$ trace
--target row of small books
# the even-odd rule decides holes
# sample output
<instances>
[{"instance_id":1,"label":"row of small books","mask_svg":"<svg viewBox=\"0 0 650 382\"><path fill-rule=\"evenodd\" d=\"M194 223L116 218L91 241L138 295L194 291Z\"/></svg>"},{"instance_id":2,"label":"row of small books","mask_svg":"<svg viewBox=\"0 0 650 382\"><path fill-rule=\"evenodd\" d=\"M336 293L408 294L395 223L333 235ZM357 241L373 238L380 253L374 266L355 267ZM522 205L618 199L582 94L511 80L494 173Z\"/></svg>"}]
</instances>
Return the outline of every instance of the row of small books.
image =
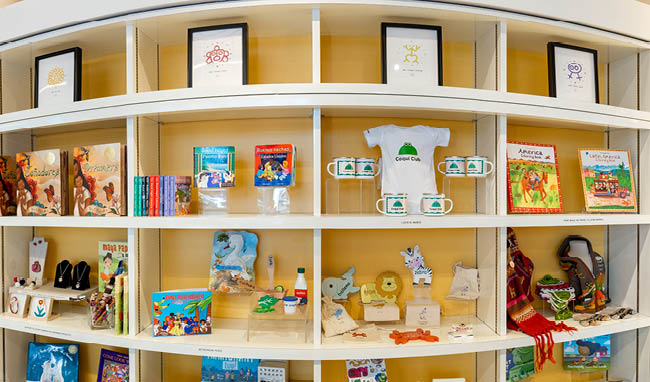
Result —
<instances>
[{"instance_id":1,"label":"row of small books","mask_svg":"<svg viewBox=\"0 0 650 382\"><path fill-rule=\"evenodd\" d=\"M126 172L126 147L118 143L77 147L73 148L72 198L69 197L68 166L68 152L56 149L27 152L20 152L14 156L0 156L0 216L60 216L69 214L71 205L73 216L118 216L126 214L126 182L124 181Z\"/></svg>"},{"instance_id":2,"label":"row of small books","mask_svg":"<svg viewBox=\"0 0 650 382\"><path fill-rule=\"evenodd\" d=\"M212 382L216 381L233 382L284 382L289 380L289 361L272 360L246 359L214 357L210 357L204 356L202 360L201 377L201 382Z\"/></svg>"},{"instance_id":3,"label":"row of small books","mask_svg":"<svg viewBox=\"0 0 650 382\"><path fill-rule=\"evenodd\" d=\"M29 345L26 378L27 382L57 381L76 382L79 380L79 344L42 343L32 342ZM122 381L128 381L129 369L129 358L127 354L112 351L105 349L101 349L97 380L99 382Z\"/></svg>"},{"instance_id":4,"label":"row of small books","mask_svg":"<svg viewBox=\"0 0 650 382\"><path fill-rule=\"evenodd\" d=\"M136 176L134 179L135 196L134 207L134 216L179 216L189 214L191 203L191 177L187 176Z\"/></svg>"},{"instance_id":5,"label":"row of small books","mask_svg":"<svg viewBox=\"0 0 650 382\"><path fill-rule=\"evenodd\" d=\"M291 144L276 144L272 145L261 145L255 146L255 163L254 186L259 187L286 187L295 185L296 147ZM214 147L194 147L194 186L200 189L235 187L235 146L216 146Z\"/></svg>"}]
</instances>

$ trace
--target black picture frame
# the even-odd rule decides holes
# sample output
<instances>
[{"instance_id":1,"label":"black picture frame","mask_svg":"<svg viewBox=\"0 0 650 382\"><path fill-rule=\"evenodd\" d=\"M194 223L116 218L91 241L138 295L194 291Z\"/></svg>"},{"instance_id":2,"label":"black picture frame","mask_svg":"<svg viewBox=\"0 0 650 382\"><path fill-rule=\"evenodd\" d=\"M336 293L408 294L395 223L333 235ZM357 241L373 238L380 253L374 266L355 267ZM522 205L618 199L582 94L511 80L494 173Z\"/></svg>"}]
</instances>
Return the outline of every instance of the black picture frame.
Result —
<instances>
[{"instance_id":1,"label":"black picture frame","mask_svg":"<svg viewBox=\"0 0 650 382\"><path fill-rule=\"evenodd\" d=\"M381 22L381 37L382 51L381 55L382 61L382 83L387 85L387 28L393 28L418 29L431 30L437 32L437 45L438 55L437 59L438 71L438 86L443 86L443 73L442 50L442 27L434 25L416 24L401 23Z\"/></svg>"},{"instance_id":2,"label":"black picture frame","mask_svg":"<svg viewBox=\"0 0 650 382\"><path fill-rule=\"evenodd\" d=\"M548 71L549 95L551 97L557 97L557 85L556 78L557 74L555 68L555 48L561 48L583 52L592 54L594 63L594 75L595 103L600 103L599 94L598 63L598 54L597 50L573 45L566 44L559 42L548 42L547 45Z\"/></svg>"},{"instance_id":3,"label":"black picture frame","mask_svg":"<svg viewBox=\"0 0 650 382\"><path fill-rule=\"evenodd\" d=\"M233 24L228 24L191 28L188 29L188 37L187 42L188 46L187 67L187 85L190 89L193 87L192 82L192 50L193 34L199 32L229 29L242 29L242 53L243 59L242 72L243 70L242 77L243 81L242 85L248 84L248 23L235 23Z\"/></svg>"},{"instance_id":4,"label":"black picture frame","mask_svg":"<svg viewBox=\"0 0 650 382\"><path fill-rule=\"evenodd\" d=\"M61 55L70 53L74 53L74 73L73 96L72 102L81 101L82 71L82 50L78 47L71 48L35 57L34 95L34 106L36 109L39 105L39 66L41 61Z\"/></svg>"}]
</instances>

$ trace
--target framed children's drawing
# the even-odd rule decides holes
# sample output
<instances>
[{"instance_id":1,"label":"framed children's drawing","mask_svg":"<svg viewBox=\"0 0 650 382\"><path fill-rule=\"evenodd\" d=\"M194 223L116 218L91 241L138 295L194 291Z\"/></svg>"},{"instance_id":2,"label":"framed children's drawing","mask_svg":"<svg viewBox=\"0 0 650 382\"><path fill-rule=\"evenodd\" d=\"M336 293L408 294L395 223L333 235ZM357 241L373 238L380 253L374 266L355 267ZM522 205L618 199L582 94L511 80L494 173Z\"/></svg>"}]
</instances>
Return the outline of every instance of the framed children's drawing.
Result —
<instances>
[{"instance_id":1,"label":"framed children's drawing","mask_svg":"<svg viewBox=\"0 0 650 382\"><path fill-rule=\"evenodd\" d=\"M77 101L81 100L81 82L82 52L80 48L76 47L39 56L35 58L34 94L34 107L46 106Z\"/></svg>"},{"instance_id":2,"label":"framed children's drawing","mask_svg":"<svg viewBox=\"0 0 650 382\"><path fill-rule=\"evenodd\" d=\"M554 42L549 42L547 46L548 56L549 95L552 97L595 103L599 103L598 67L596 50Z\"/></svg>"},{"instance_id":3,"label":"framed children's drawing","mask_svg":"<svg viewBox=\"0 0 650 382\"><path fill-rule=\"evenodd\" d=\"M247 84L248 46L248 29L246 23L212 26L188 29L188 87L220 87Z\"/></svg>"},{"instance_id":4,"label":"framed children's drawing","mask_svg":"<svg viewBox=\"0 0 650 382\"><path fill-rule=\"evenodd\" d=\"M422 84L443 86L442 74L442 28L438 26L394 23L381 23L382 35L382 79L384 84Z\"/></svg>"}]
</instances>

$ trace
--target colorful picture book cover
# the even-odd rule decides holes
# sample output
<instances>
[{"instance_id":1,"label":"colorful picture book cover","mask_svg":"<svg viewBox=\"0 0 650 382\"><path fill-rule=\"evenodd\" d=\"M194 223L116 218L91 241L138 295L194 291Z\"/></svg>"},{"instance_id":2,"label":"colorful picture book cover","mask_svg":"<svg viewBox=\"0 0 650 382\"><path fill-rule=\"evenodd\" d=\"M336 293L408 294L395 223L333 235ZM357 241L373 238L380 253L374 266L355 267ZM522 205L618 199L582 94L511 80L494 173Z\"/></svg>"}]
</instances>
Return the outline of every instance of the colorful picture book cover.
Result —
<instances>
[{"instance_id":1,"label":"colorful picture book cover","mask_svg":"<svg viewBox=\"0 0 650 382\"><path fill-rule=\"evenodd\" d=\"M187 176L175 176L173 178L175 183L174 194L174 210L176 210L172 213L176 216L181 216L190 214L191 202L191 177Z\"/></svg>"},{"instance_id":2,"label":"colorful picture book cover","mask_svg":"<svg viewBox=\"0 0 650 382\"><path fill-rule=\"evenodd\" d=\"M636 212L637 208L634 181L629 150L624 150L579 149L581 172L586 211L591 212Z\"/></svg>"},{"instance_id":3,"label":"colorful picture book cover","mask_svg":"<svg viewBox=\"0 0 650 382\"><path fill-rule=\"evenodd\" d=\"M360 359L358 360L346 360L346 365L348 380L350 382L384 382L388 381L386 367L384 359Z\"/></svg>"},{"instance_id":4,"label":"colorful picture book cover","mask_svg":"<svg viewBox=\"0 0 650 382\"><path fill-rule=\"evenodd\" d=\"M214 147L194 147L194 172L195 186L199 188L214 188L231 187L235 186L235 150L234 146L218 146Z\"/></svg>"},{"instance_id":5,"label":"colorful picture book cover","mask_svg":"<svg viewBox=\"0 0 650 382\"><path fill-rule=\"evenodd\" d=\"M129 355L105 349L101 349L100 358L100 362L98 371L97 382L128 382L129 378Z\"/></svg>"},{"instance_id":6,"label":"colorful picture book cover","mask_svg":"<svg viewBox=\"0 0 650 382\"><path fill-rule=\"evenodd\" d=\"M78 382L79 354L79 346L75 344L40 343L30 342L28 353L26 382L41 382L46 381L69 382Z\"/></svg>"},{"instance_id":7,"label":"colorful picture book cover","mask_svg":"<svg viewBox=\"0 0 650 382\"><path fill-rule=\"evenodd\" d=\"M610 369L611 345L611 338L609 334L596 337L583 339L581 340L569 341L564 343L564 354L563 365L565 370L592 371L600 371Z\"/></svg>"},{"instance_id":8,"label":"colorful picture book cover","mask_svg":"<svg viewBox=\"0 0 650 382\"><path fill-rule=\"evenodd\" d=\"M519 213L539 213L562 212L562 200L555 145L548 145L514 142L507 142L507 156L508 170L507 174L508 188L508 198L510 212Z\"/></svg>"},{"instance_id":9,"label":"colorful picture book cover","mask_svg":"<svg viewBox=\"0 0 650 382\"><path fill-rule=\"evenodd\" d=\"M535 374L534 347L530 346L529 347L525 347L510 349L506 349L506 382L516 382Z\"/></svg>"},{"instance_id":10,"label":"colorful picture book cover","mask_svg":"<svg viewBox=\"0 0 650 382\"><path fill-rule=\"evenodd\" d=\"M255 233L244 231L218 231L214 233L209 284L209 289L222 293L239 293L254 290L254 263L257 256L257 248L258 238Z\"/></svg>"},{"instance_id":11,"label":"colorful picture book cover","mask_svg":"<svg viewBox=\"0 0 650 382\"><path fill-rule=\"evenodd\" d=\"M11 156L0 156L0 216L11 216L16 215L16 194L15 190L16 172L16 167L15 158Z\"/></svg>"},{"instance_id":12,"label":"colorful picture book cover","mask_svg":"<svg viewBox=\"0 0 650 382\"><path fill-rule=\"evenodd\" d=\"M123 160L124 151L120 143L93 145L77 147L73 148L73 216L120 216L125 212L122 208L122 196L124 192L125 179L123 179L123 171L125 164Z\"/></svg>"},{"instance_id":13,"label":"colorful picture book cover","mask_svg":"<svg viewBox=\"0 0 650 382\"><path fill-rule=\"evenodd\" d=\"M98 244L98 284L99 292L105 292L109 293L113 290L115 282L115 277L128 271L128 242L118 242L100 241ZM109 291L105 291L109 285Z\"/></svg>"},{"instance_id":14,"label":"colorful picture book cover","mask_svg":"<svg viewBox=\"0 0 650 382\"><path fill-rule=\"evenodd\" d=\"M153 336L183 336L190 335L211 334L212 330L211 322L212 314L212 292L206 289L188 289L186 290L180 290L160 292L154 292L152 295L153 307Z\"/></svg>"},{"instance_id":15,"label":"colorful picture book cover","mask_svg":"<svg viewBox=\"0 0 650 382\"><path fill-rule=\"evenodd\" d=\"M32 152L25 152L16 154L16 199L18 216L60 216L67 214L67 181L62 182L62 173L67 175L67 155L63 154L57 149Z\"/></svg>"},{"instance_id":16,"label":"colorful picture book cover","mask_svg":"<svg viewBox=\"0 0 650 382\"><path fill-rule=\"evenodd\" d=\"M204 356L202 359L201 378L201 382L258 382L258 367L260 363L260 359L235 358L209 357Z\"/></svg>"},{"instance_id":17,"label":"colorful picture book cover","mask_svg":"<svg viewBox=\"0 0 650 382\"><path fill-rule=\"evenodd\" d=\"M288 144L277 144L275 145L261 145L255 146L255 166L256 170L254 184L257 187L286 187L295 185L295 163L296 151L294 145Z\"/></svg>"}]
</instances>

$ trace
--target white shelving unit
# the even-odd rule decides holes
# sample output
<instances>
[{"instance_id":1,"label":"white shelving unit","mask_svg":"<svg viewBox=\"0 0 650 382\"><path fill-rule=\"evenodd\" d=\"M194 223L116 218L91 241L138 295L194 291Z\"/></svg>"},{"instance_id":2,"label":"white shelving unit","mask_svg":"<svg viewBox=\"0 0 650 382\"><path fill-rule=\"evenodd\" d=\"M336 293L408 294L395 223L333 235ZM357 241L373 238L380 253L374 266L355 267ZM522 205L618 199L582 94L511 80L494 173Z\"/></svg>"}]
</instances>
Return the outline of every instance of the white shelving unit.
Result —
<instances>
[{"instance_id":1,"label":"white shelving unit","mask_svg":"<svg viewBox=\"0 0 650 382\"><path fill-rule=\"evenodd\" d=\"M141 8L122 0L94 9L81 8L71 15L56 14L30 33L20 27L13 33L4 21L20 12L36 11L37 4L27 0L0 11L0 36L6 40L0 47L0 130L2 155L31 150L47 135L119 128L128 149L129 190L133 190L133 176L161 174L161 126L167 123L280 118L300 118L307 121L301 134L311 143L309 153L311 208L284 216L262 216L246 211L219 216L134 217L131 207L128 216L107 218L53 217L1 217L3 307L13 275L27 270L27 245L37 228L109 228L126 230L129 244L129 336L117 336L106 330L89 330L85 311L69 306L58 319L43 323L0 314L4 343L0 368L6 381L24 380L24 368L8 366L25 364L27 343L37 335L79 342L129 348L131 381L163 380L162 353L299 360L313 361L313 381L321 381L322 361L355 358L401 358L476 353L475 381L505 382L505 349L535 344L531 337L506 330L506 227L571 227L602 226L609 270L612 304L635 308L641 313L632 318L587 328L568 322L579 329L574 335L555 334L555 342L617 333L613 342L612 373L639 382L650 381L650 186L650 29L637 25L606 24L606 14L626 11L639 20L650 18L650 6L603 4L584 14L558 0L548 1L548 8L537 6L533 15L513 0L497 8L497 2L460 1L454 2L375 0L275 1L153 2ZM329 230L366 229L404 230L473 228L476 246L474 256L481 275L481 295L475 306L473 342L449 343L445 329L454 319L445 315L439 343L394 346L386 336L381 344L359 345L321 337L320 304L313 305L313 333L306 344L276 343L272 346L246 342L244 319L216 319L212 336L157 338L151 336L151 293L162 287L164 243L160 236L167 230L211 230L230 229L311 231L313 296L319 296L324 260L323 237ZM492 182L476 182L474 210L438 218L419 216L392 218L372 214L322 215L322 165L326 163L323 121L349 117L437 119L473 123L474 154L491 157L497 168ZM598 214L512 215L507 213L505 151L509 124L604 133L605 147L631 150L637 185L639 214ZM327 65L320 47L324 36L379 34L380 21L401 21L442 25L445 41L472 44L473 77L466 87L408 88L366 83L326 83ZM259 84L220 89L161 89L161 48L186 42L186 28L235 21L248 21L253 37L310 36L310 78L302 83ZM547 41L561 41L597 48L605 76L603 104L588 104L508 91L508 48L543 50ZM82 46L85 59L124 54L124 81L122 95L89 99L59 107L32 108L31 74L35 55L72 46ZM128 203L133 206L133 193L129 191Z\"/></svg>"}]
</instances>

